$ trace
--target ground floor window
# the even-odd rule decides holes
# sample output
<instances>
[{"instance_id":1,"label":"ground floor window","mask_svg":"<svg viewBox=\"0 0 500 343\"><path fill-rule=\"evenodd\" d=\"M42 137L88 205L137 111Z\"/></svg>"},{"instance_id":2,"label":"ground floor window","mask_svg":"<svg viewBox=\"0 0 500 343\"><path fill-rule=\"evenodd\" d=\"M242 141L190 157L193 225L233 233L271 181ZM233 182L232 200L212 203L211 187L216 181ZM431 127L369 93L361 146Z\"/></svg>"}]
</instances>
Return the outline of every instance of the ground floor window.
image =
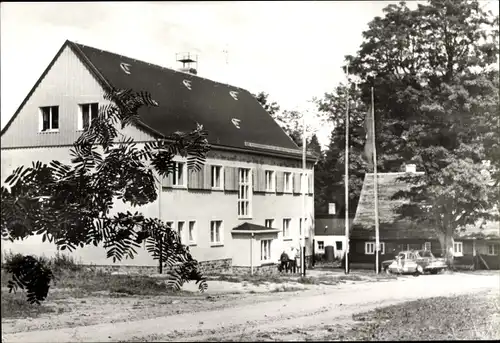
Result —
<instances>
[{"instance_id":1,"label":"ground floor window","mask_svg":"<svg viewBox=\"0 0 500 343\"><path fill-rule=\"evenodd\" d=\"M425 242L423 248L425 251L431 251L431 242Z\"/></svg>"},{"instance_id":2,"label":"ground floor window","mask_svg":"<svg viewBox=\"0 0 500 343\"><path fill-rule=\"evenodd\" d=\"M318 248L319 250L323 250L324 248L324 241L318 241Z\"/></svg>"},{"instance_id":3,"label":"ground floor window","mask_svg":"<svg viewBox=\"0 0 500 343\"><path fill-rule=\"evenodd\" d=\"M271 244L272 240L261 240L261 261L269 261L271 258Z\"/></svg>"},{"instance_id":4,"label":"ground floor window","mask_svg":"<svg viewBox=\"0 0 500 343\"><path fill-rule=\"evenodd\" d=\"M212 245L217 245L222 244L222 221L211 221L210 224L210 241Z\"/></svg>"},{"instance_id":5,"label":"ground floor window","mask_svg":"<svg viewBox=\"0 0 500 343\"><path fill-rule=\"evenodd\" d=\"M375 242L365 242L365 254L375 254ZM385 244L384 242L380 242L380 252L381 254L385 254Z\"/></svg>"},{"instance_id":6,"label":"ground floor window","mask_svg":"<svg viewBox=\"0 0 500 343\"><path fill-rule=\"evenodd\" d=\"M336 241L336 250L343 250L343 246L342 241Z\"/></svg>"},{"instance_id":7,"label":"ground floor window","mask_svg":"<svg viewBox=\"0 0 500 343\"><path fill-rule=\"evenodd\" d=\"M488 244L488 255L497 255L498 251L497 253L497 247L493 244Z\"/></svg>"},{"instance_id":8,"label":"ground floor window","mask_svg":"<svg viewBox=\"0 0 500 343\"><path fill-rule=\"evenodd\" d=\"M463 242L454 242L454 256L463 256Z\"/></svg>"}]
</instances>

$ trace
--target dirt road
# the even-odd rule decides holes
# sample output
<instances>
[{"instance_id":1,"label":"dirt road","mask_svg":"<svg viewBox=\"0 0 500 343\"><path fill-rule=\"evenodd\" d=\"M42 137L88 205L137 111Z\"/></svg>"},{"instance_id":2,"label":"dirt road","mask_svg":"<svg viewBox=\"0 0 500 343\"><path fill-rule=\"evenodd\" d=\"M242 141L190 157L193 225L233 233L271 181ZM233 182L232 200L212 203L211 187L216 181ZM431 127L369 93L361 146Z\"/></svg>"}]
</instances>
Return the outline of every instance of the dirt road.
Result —
<instances>
[{"instance_id":1,"label":"dirt road","mask_svg":"<svg viewBox=\"0 0 500 343\"><path fill-rule=\"evenodd\" d=\"M277 300L272 300L217 310L181 314L131 322L112 323L62 329L5 334L2 339L6 342L85 342L98 341L173 341L244 340L248 336L254 336L265 338L268 331L279 331L284 333L278 337L272 337L279 340L300 339L300 330L304 328L321 330L324 325L342 322L349 323L353 314L379 307L416 299L440 296L447 296L488 291L500 294L500 274L484 275L457 273L454 274L430 275L378 282L347 284L335 286L325 286L320 289L298 292L277 296Z\"/></svg>"}]
</instances>

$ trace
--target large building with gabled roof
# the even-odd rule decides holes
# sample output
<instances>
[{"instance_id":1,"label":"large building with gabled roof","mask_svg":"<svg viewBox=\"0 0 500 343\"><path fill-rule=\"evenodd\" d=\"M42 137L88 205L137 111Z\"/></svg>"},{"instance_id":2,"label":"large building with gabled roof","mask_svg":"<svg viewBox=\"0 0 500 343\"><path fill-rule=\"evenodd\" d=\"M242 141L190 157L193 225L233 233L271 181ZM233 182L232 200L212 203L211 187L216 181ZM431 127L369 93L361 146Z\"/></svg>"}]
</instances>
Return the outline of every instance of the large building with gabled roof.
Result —
<instances>
[{"instance_id":1,"label":"large building with gabled roof","mask_svg":"<svg viewBox=\"0 0 500 343\"><path fill-rule=\"evenodd\" d=\"M158 217L168 222L180 232L183 242L189 246L193 256L209 269L226 270L234 267L263 270L277 262L282 251L299 245L299 233L304 229L307 254L311 253L312 242L314 158L307 156L307 171L303 173L301 151L265 110L249 91L240 88L217 82L189 73L166 68L69 41L66 41L5 127L1 134L1 182L17 167L36 161L48 162L54 159L70 163L69 149L95 114L99 106L107 104L103 97L106 90L114 88L149 92L159 106L141 110L138 125L124 129L122 133L142 143L176 131L190 131L200 124L208 131L208 140L212 147L205 166L197 175L187 175L185 158L175 157L181 172L162 180L161 201L144 206L141 210L147 216ZM36 236L25 241L13 243L2 242L2 248L18 252L51 255L56 252L55 246L44 243ZM111 264L103 248L87 247L74 252L75 256L85 264L106 265ZM156 262L143 250L135 259L120 262L119 266L156 267ZM302 219L303 197L306 193L306 217ZM125 205L117 202L117 209L126 211Z\"/></svg>"}]
</instances>

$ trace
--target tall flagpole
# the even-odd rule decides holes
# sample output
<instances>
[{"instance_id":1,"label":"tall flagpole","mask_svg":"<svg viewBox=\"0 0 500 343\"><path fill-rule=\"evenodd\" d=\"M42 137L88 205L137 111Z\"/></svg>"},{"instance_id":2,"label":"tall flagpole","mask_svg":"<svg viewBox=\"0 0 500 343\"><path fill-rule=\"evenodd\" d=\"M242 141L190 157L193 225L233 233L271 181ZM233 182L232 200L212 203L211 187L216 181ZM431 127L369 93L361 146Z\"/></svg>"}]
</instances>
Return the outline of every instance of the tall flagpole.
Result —
<instances>
[{"instance_id":1,"label":"tall flagpole","mask_svg":"<svg viewBox=\"0 0 500 343\"><path fill-rule=\"evenodd\" d=\"M301 266L301 272L302 276L305 276L305 255L304 251L305 241L304 237L306 225L305 223L306 213L306 195L305 188L307 184L306 171L306 143L307 145L306 136L306 123L305 116L306 112L304 109L302 119L303 117L303 123L302 143L303 147L302 162L303 173L302 178L303 205L302 218L302 226L300 234L300 252L301 260L300 258Z\"/></svg>"},{"instance_id":2,"label":"tall flagpole","mask_svg":"<svg viewBox=\"0 0 500 343\"><path fill-rule=\"evenodd\" d=\"M372 136L373 152L373 156L374 174L373 172L374 180L374 201L375 233L375 241L376 269L376 273L379 274L379 258L380 250L379 227L379 221L378 214L379 216L378 207L378 188L377 165L377 158L375 140L375 127L374 104L374 94L373 87L371 87L371 114Z\"/></svg>"},{"instance_id":3,"label":"tall flagpole","mask_svg":"<svg viewBox=\"0 0 500 343\"><path fill-rule=\"evenodd\" d=\"M348 193L349 185L349 175L348 171L349 157L349 93L348 63L346 67L347 84L346 91L346 105L345 128L345 238L346 242L345 253L345 274L349 274L349 264L348 260L349 248L349 191Z\"/></svg>"}]
</instances>

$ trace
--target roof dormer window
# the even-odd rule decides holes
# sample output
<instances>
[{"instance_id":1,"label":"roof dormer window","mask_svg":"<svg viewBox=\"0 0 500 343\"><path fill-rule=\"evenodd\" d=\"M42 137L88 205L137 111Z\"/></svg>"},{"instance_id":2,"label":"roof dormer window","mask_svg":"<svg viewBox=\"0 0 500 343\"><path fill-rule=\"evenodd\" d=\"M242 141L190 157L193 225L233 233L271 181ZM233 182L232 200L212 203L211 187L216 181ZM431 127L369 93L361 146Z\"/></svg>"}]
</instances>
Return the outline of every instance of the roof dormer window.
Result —
<instances>
[{"instance_id":1,"label":"roof dormer window","mask_svg":"<svg viewBox=\"0 0 500 343\"><path fill-rule=\"evenodd\" d=\"M234 100L238 100L238 92L234 91L230 91L229 93Z\"/></svg>"},{"instance_id":2,"label":"roof dormer window","mask_svg":"<svg viewBox=\"0 0 500 343\"><path fill-rule=\"evenodd\" d=\"M131 74L130 69L131 65L127 63L120 63L120 66L123 71L127 74Z\"/></svg>"}]
</instances>

